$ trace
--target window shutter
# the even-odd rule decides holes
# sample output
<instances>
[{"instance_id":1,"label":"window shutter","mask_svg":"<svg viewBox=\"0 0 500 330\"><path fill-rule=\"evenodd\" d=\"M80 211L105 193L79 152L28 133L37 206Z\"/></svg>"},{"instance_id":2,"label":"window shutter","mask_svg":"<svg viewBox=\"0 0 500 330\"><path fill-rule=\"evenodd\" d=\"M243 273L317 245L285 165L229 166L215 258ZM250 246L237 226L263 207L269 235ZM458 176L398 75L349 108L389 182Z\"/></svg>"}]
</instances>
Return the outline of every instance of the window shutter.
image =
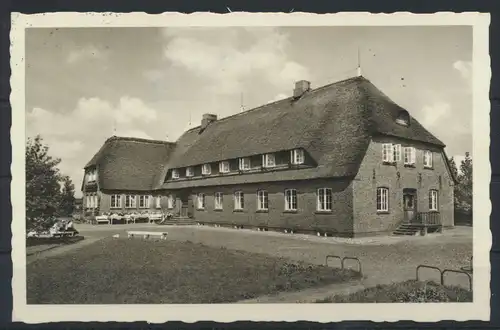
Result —
<instances>
[{"instance_id":1,"label":"window shutter","mask_svg":"<svg viewBox=\"0 0 500 330\"><path fill-rule=\"evenodd\" d=\"M411 154L410 152L411 158L411 164L415 164L416 153L416 149L412 147L410 150Z\"/></svg>"},{"instance_id":2,"label":"window shutter","mask_svg":"<svg viewBox=\"0 0 500 330\"><path fill-rule=\"evenodd\" d=\"M390 144L388 146L388 161L390 162L394 162L394 145Z\"/></svg>"}]
</instances>

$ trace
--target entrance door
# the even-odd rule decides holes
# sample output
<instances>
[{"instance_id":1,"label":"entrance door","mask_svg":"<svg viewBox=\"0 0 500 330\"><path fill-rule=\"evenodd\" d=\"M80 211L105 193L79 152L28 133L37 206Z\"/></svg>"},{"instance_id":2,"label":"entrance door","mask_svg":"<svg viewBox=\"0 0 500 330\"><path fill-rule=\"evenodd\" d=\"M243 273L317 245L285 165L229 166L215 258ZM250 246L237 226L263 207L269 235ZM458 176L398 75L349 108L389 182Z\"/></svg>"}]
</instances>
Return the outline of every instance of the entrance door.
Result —
<instances>
[{"instance_id":1,"label":"entrance door","mask_svg":"<svg viewBox=\"0 0 500 330\"><path fill-rule=\"evenodd\" d=\"M192 212L192 208L193 206L191 194L188 192L183 192L179 194L180 202L181 202L180 213L180 217L182 217L186 218L191 216Z\"/></svg>"},{"instance_id":2,"label":"entrance door","mask_svg":"<svg viewBox=\"0 0 500 330\"><path fill-rule=\"evenodd\" d=\"M416 218L416 211L417 199L416 190L414 189L404 189L403 192L403 201L404 217L404 221L408 223L411 223L415 222Z\"/></svg>"}]
</instances>

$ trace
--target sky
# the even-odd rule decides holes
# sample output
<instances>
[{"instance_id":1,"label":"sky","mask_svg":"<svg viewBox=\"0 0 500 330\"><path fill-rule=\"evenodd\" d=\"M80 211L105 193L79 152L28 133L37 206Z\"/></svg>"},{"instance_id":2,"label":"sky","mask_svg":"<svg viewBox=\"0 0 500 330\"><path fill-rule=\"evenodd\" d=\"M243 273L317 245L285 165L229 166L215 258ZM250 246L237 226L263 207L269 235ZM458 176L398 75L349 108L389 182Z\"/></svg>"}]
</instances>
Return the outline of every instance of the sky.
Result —
<instances>
[{"instance_id":1,"label":"sky","mask_svg":"<svg viewBox=\"0 0 500 330\"><path fill-rule=\"evenodd\" d=\"M61 159L60 170L73 179L79 197L84 166L111 135L128 136L174 141L187 129L199 125L203 113L215 113L220 118L273 101L292 95L295 81L307 79L314 88L354 76L358 65L358 49L362 74L394 101L406 109L429 130L446 144L446 153L460 161L472 148L472 28L465 26L408 27L271 27L237 28L233 27L149 28L29 28L26 33L26 128L28 138L40 134L53 156Z\"/></svg>"}]
</instances>

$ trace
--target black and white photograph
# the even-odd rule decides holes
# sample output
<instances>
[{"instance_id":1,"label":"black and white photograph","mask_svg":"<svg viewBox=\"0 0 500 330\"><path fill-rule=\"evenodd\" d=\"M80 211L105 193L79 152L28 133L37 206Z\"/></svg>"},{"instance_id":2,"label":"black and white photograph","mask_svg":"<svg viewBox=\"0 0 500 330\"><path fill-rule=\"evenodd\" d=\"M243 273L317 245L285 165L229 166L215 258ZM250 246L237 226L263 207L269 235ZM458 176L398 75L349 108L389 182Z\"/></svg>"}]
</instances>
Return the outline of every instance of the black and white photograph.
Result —
<instances>
[{"instance_id":1,"label":"black and white photograph","mask_svg":"<svg viewBox=\"0 0 500 330\"><path fill-rule=\"evenodd\" d=\"M13 126L12 204L13 208L14 318L31 323L52 321L287 320L337 321L342 320L398 321L481 320L489 319L490 247L489 79L488 15L477 13L419 15L406 13L333 15L295 14L115 14L56 13L47 15L13 15L11 37Z\"/></svg>"}]
</instances>

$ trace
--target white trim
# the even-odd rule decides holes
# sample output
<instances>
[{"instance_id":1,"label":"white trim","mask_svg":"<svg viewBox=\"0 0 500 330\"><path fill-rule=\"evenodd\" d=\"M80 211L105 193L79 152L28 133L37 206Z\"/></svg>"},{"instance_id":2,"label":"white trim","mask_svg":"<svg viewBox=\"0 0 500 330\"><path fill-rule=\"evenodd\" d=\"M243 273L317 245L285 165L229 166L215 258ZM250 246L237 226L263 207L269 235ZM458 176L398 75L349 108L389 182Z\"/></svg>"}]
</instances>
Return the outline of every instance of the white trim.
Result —
<instances>
[{"instance_id":1,"label":"white trim","mask_svg":"<svg viewBox=\"0 0 500 330\"><path fill-rule=\"evenodd\" d=\"M424 166L426 168L432 168L433 166L433 155L432 151L428 150L424 150L423 156Z\"/></svg>"},{"instance_id":2,"label":"white trim","mask_svg":"<svg viewBox=\"0 0 500 330\"><path fill-rule=\"evenodd\" d=\"M267 191L265 190L258 190L257 193L257 210L268 210L269 208L269 196Z\"/></svg>"},{"instance_id":3,"label":"white trim","mask_svg":"<svg viewBox=\"0 0 500 330\"><path fill-rule=\"evenodd\" d=\"M414 165L415 163L415 159L416 149L413 147L406 147L403 149L404 155L403 154L404 164L406 165Z\"/></svg>"},{"instance_id":4,"label":"white trim","mask_svg":"<svg viewBox=\"0 0 500 330\"><path fill-rule=\"evenodd\" d=\"M234 198L234 209L237 210L243 210L244 208L244 193L241 191L236 191L233 196Z\"/></svg>"},{"instance_id":5,"label":"white trim","mask_svg":"<svg viewBox=\"0 0 500 330\"><path fill-rule=\"evenodd\" d=\"M223 161L219 162L219 172L222 173L229 173L230 171L230 165L229 161Z\"/></svg>"},{"instance_id":6,"label":"white trim","mask_svg":"<svg viewBox=\"0 0 500 330\"><path fill-rule=\"evenodd\" d=\"M429 211L438 211L439 209L439 195L438 190L434 189L431 189L429 192Z\"/></svg>"},{"instance_id":7,"label":"white trim","mask_svg":"<svg viewBox=\"0 0 500 330\"><path fill-rule=\"evenodd\" d=\"M194 168L191 166L187 167L186 168L186 177L193 177L194 175Z\"/></svg>"},{"instance_id":8,"label":"white trim","mask_svg":"<svg viewBox=\"0 0 500 330\"><path fill-rule=\"evenodd\" d=\"M285 189L285 194L284 192L285 198L285 208L283 208L287 211L296 211L298 207L298 200L297 193L296 189ZM295 208L294 206L295 203Z\"/></svg>"},{"instance_id":9,"label":"white trim","mask_svg":"<svg viewBox=\"0 0 500 330\"><path fill-rule=\"evenodd\" d=\"M139 197L139 208L144 209L149 207L148 198L150 196L142 195L137 196ZM140 205L143 204L142 206ZM141 203L142 202L144 203Z\"/></svg>"},{"instance_id":10,"label":"white trim","mask_svg":"<svg viewBox=\"0 0 500 330\"><path fill-rule=\"evenodd\" d=\"M172 179L178 179L180 177L179 172L179 170L177 169L172 169Z\"/></svg>"},{"instance_id":11,"label":"white trim","mask_svg":"<svg viewBox=\"0 0 500 330\"><path fill-rule=\"evenodd\" d=\"M394 148L393 144L389 143L385 143L383 144L382 145L382 161L386 163L393 163L394 161Z\"/></svg>"},{"instance_id":12,"label":"white trim","mask_svg":"<svg viewBox=\"0 0 500 330\"><path fill-rule=\"evenodd\" d=\"M295 165L303 164L305 160L304 151L303 149L295 149L291 150L291 163Z\"/></svg>"},{"instance_id":13,"label":"white trim","mask_svg":"<svg viewBox=\"0 0 500 330\"><path fill-rule=\"evenodd\" d=\"M239 158L239 170L245 171L243 170L249 170L251 167L251 163L250 158L246 157L242 157L244 158Z\"/></svg>"},{"instance_id":14,"label":"white trim","mask_svg":"<svg viewBox=\"0 0 500 330\"><path fill-rule=\"evenodd\" d=\"M332 211L333 197L331 188L318 188L317 191L317 211Z\"/></svg>"},{"instance_id":15,"label":"white trim","mask_svg":"<svg viewBox=\"0 0 500 330\"><path fill-rule=\"evenodd\" d=\"M222 210L223 208L223 193L221 192L215 192L214 197L214 209L217 210Z\"/></svg>"},{"instance_id":16,"label":"white trim","mask_svg":"<svg viewBox=\"0 0 500 330\"><path fill-rule=\"evenodd\" d=\"M263 167L267 168L271 168L276 166L276 161L275 156L273 153L270 153L262 155L262 163Z\"/></svg>"},{"instance_id":17,"label":"white trim","mask_svg":"<svg viewBox=\"0 0 500 330\"><path fill-rule=\"evenodd\" d=\"M395 144L393 147L394 156L393 157L394 162L398 162L401 161L402 156L401 153L401 144Z\"/></svg>"},{"instance_id":18,"label":"white trim","mask_svg":"<svg viewBox=\"0 0 500 330\"><path fill-rule=\"evenodd\" d=\"M388 212L389 210L389 189L385 187L378 187L376 191L376 208L377 212ZM379 201L379 196L380 198L380 204Z\"/></svg>"},{"instance_id":19,"label":"white trim","mask_svg":"<svg viewBox=\"0 0 500 330\"><path fill-rule=\"evenodd\" d=\"M136 208L137 205L136 200L136 196L134 195L125 195L125 208ZM131 204L129 205L127 207L127 204ZM129 202L131 203L128 203Z\"/></svg>"},{"instance_id":20,"label":"white trim","mask_svg":"<svg viewBox=\"0 0 500 330\"><path fill-rule=\"evenodd\" d=\"M167 196L167 208L169 209L173 209L174 207L174 199L172 194L171 194Z\"/></svg>"},{"instance_id":21,"label":"white trim","mask_svg":"<svg viewBox=\"0 0 500 330\"><path fill-rule=\"evenodd\" d=\"M203 193L198 193L197 196L197 209L205 209L205 194Z\"/></svg>"},{"instance_id":22,"label":"white trim","mask_svg":"<svg viewBox=\"0 0 500 330\"><path fill-rule=\"evenodd\" d=\"M210 175L211 173L211 164L203 164L202 167L202 175Z\"/></svg>"},{"instance_id":23,"label":"white trim","mask_svg":"<svg viewBox=\"0 0 500 330\"><path fill-rule=\"evenodd\" d=\"M115 209L122 208L122 196L118 194L112 194L110 198L110 208ZM113 196L115 199L115 203L113 203Z\"/></svg>"}]
</instances>

